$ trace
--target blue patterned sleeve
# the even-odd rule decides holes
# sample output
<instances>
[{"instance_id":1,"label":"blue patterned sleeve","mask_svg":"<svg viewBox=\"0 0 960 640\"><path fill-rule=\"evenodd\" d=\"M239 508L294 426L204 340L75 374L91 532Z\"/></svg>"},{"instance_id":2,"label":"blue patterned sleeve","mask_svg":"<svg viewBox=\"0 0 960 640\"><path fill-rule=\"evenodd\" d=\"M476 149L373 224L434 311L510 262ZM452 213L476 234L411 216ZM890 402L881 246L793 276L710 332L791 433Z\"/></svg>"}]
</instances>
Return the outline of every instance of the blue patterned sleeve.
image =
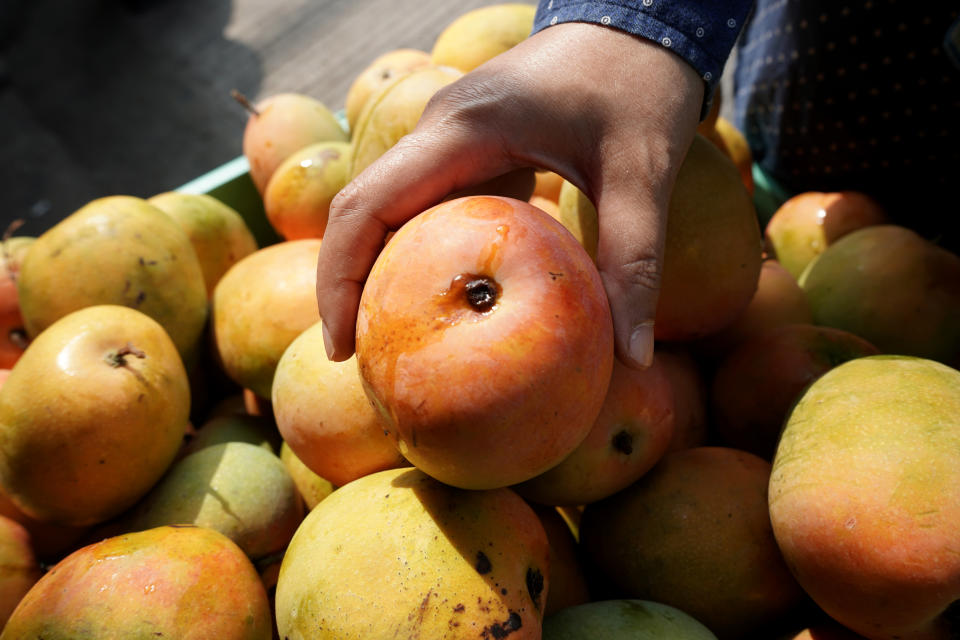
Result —
<instances>
[{"instance_id":1,"label":"blue patterned sleeve","mask_svg":"<svg viewBox=\"0 0 960 640\"><path fill-rule=\"evenodd\" d=\"M533 33L556 24L568 22L589 22L607 26L651 40L673 51L691 65L705 81L706 89L705 105L709 103L726 61L752 8L753 0L730 0L723 2L706 2L702 0L540 0L534 23Z\"/></svg>"}]
</instances>

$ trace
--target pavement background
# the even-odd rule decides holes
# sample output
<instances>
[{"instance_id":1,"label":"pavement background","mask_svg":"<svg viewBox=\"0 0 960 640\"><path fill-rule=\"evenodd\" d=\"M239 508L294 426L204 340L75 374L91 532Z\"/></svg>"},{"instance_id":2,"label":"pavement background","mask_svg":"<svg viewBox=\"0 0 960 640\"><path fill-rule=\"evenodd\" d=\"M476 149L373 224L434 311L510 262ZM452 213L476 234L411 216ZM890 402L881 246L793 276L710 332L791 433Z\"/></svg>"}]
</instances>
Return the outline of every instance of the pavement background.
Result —
<instances>
[{"instance_id":1,"label":"pavement background","mask_svg":"<svg viewBox=\"0 0 960 640\"><path fill-rule=\"evenodd\" d=\"M378 55L394 48L411 47L429 51L439 32L456 17L475 7L494 4L493 0L157 0L0 0L0 231L16 218L27 220L18 235L37 235L93 198L118 194L146 197L177 187L240 155L246 113L229 95L234 87L254 100L283 91L302 92L319 99L333 110L341 109L351 81Z\"/></svg>"}]
</instances>

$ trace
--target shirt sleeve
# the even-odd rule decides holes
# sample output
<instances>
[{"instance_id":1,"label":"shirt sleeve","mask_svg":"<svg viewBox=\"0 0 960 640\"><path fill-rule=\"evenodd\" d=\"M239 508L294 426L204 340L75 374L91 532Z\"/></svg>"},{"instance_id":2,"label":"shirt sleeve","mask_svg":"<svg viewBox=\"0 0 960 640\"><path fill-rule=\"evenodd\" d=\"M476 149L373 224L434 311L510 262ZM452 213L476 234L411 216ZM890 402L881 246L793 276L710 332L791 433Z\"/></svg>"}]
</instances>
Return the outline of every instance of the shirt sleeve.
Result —
<instances>
[{"instance_id":1,"label":"shirt sleeve","mask_svg":"<svg viewBox=\"0 0 960 640\"><path fill-rule=\"evenodd\" d=\"M633 34L655 42L673 51L693 67L705 82L704 114L718 83L726 61L752 8L753 0L731 0L724 2L706 2L698 0L540 0L534 23L533 34L558 23L573 22L585 22L603 25Z\"/></svg>"}]
</instances>

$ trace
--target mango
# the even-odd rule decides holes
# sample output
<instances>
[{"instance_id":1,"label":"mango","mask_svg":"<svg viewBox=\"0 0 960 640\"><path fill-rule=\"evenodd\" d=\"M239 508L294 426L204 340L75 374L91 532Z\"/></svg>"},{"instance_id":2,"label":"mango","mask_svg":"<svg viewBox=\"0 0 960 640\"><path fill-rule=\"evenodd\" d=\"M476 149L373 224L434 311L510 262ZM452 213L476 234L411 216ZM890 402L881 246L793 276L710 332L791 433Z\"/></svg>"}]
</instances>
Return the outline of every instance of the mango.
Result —
<instances>
[{"instance_id":1,"label":"mango","mask_svg":"<svg viewBox=\"0 0 960 640\"><path fill-rule=\"evenodd\" d=\"M502 3L474 9L459 16L443 30L437 38L431 52L431 59L434 64L449 66L468 72L526 39L532 30L537 5L521 3Z\"/></svg>"},{"instance_id":2,"label":"mango","mask_svg":"<svg viewBox=\"0 0 960 640\"><path fill-rule=\"evenodd\" d=\"M881 224L863 227L840 237L807 266L800 278L800 284L809 299L815 324L846 330L867 340L885 353L932 359L954 367L960 365L960 257L905 227Z\"/></svg>"},{"instance_id":3,"label":"mango","mask_svg":"<svg viewBox=\"0 0 960 640\"><path fill-rule=\"evenodd\" d=\"M43 573L35 554L29 532L20 523L0 515L0 629L5 625L10 615L23 597L41 577Z\"/></svg>"},{"instance_id":4,"label":"mango","mask_svg":"<svg viewBox=\"0 0 960 640\"><path fill-rule=\"evenodd\" d=\"M75 311L58 320L36 338L11 371L10 377L0 390L0 483L17 508L35 519L70 526L82 526L100 523L122 512L146 494L172 463L187 428L191 397L186 372L170 337L156 321L136 310L114 305L99 305Z\"/></svg>"},{"instance_id":5,"label":"mango","mask_svg":"<svg viewBox=\"0 0 960 640\"><path fill-rule=\"evenodd\" d=\"M122 519L121 530L134 531L166 525L191 524L215 530L230 538L253 560L284 550L303 517L303 506L294 484L278 456L258 446L243 442L229 442L203 448L179 461L134 509Z\"/></svg>"},{"instance_id":6,"label":"mango","mask_svg":"<svg viewBox=\"0 0 960 640\"><path fill-rule=\"evenodd\" d=\"M11 616L0 639L42 638L49 640L125 640L133 638L176 638L184 640L271 640L271 616L266 592L252 563L230 539L212 530L190 526L158 528L110 538L77 550L55 565L30 589Z\"/></svg>"},{"instance_id":7,"label":"mango","mask_svg":"<svg viewBox=\"0 0 960 640\"><path fill-rule=\"evenodd\" d=\"M949 638L955 634L956 603L960 597L960 513L960 371L931 360L905 356L880 355L853 359L830 370L807 389L788 418L775 455L769 487L769 513L775 538L789 567L805 591L833 619L868 638L894 640Z\"/></svg>"},{"instance_id":8,"label":"mango","mask_svg":"<svg viewBox=\"0 0 960 640\"><path fill-rule=\"evenodd\" d=\"M544 604L549 585L547 536L533 510L509 489L474 491L451 488L414 469L394 469L371 474L343 486L319 503L305 518L286 551L277 584L276 607L279 635L287 640L350 638L381 640L396 638L509 638L513 640L540 639Z\"/></svg>"},{"instance_id":9,"label":"mango","mask_svg":"<svg viewBox=\"0 0 960 640\"><path fill-rule=\"evenodd\" d=\"M358 119L356 128L353 132L349 178L353 179L407 134L413 131L428 102L439 89L453 82L463 75L461 71L448 67L428 66L398 77L369 98Z\"/></svg>"},{"instance_id":10,"label":"mango","mask_svg":"<svg viewBox=\"0 0 960 640\"><path fill-rule=\"evenodd\" d=\"M243 218L236 210L210 195L173 192L164 192L147 199L149 203L163 211L180 225L188 236L199 260L208 297L212 295L215 285L227 270L239 260L254 252L258 248L255 237Z\"/></svg>"},{"instance_id":11,"label":"mango","mask_svg":"<svg viewBox=\"0 0 960 640\"><path fill-rule=\"evenodd\" d=\"M774 539L767 510L767 486L771 464L757 456L734 449L708 446L678 451L665 456L656 467L631 486L603 500L586 505L581 521L580 541L587 558L611 590L613 597L650 600L675 607L694 617L721 638L739 638L757 630L768 629L794 612L803 601L802 591L788 570Z\"/></svg>"},{"instance_id":12,"label":"mango","mask_svg":"<svg viewBox=\"0 0 960 640\"><path fill-rule=\"evenodd\" d=\"M93 200L38 237L23 259L18 282L21 311L28 336L33 339L60 318L84 307L107 304L127 306L144 313L160 323L170 336L189 370L197 357L197 350L207 318L207 295L200 263L187 235L177 222L145 200L130 196L111 196Z\"/></svg>"}]
</instances>

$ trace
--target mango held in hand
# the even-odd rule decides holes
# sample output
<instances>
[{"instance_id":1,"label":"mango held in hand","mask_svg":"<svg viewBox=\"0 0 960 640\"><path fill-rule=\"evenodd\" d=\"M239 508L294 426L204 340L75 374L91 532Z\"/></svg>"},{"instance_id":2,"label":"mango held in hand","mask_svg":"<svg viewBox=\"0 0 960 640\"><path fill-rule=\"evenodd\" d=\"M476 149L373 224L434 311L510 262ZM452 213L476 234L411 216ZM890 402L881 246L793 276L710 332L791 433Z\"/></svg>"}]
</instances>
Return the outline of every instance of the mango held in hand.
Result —
<instances>
[{"instance_id":1,"label":"mango held in hand","mask_svg":"<svg viewBox=\"0 0 960 640\"><path fill-rule=\"evenodd\" d=\"M217 531L191 526L157 528L110 538L77 550L55 565L26 595L12 615L0 638L6 640L29 638L96 638L100 640L124 640L132 638L177 638L187 640L269 640L271 636L271 616L267 594L252 563L235 544Z\"/></svg>"},{"instance_id":2,"label":"mango held in hand","mask_svg":"<svg viewBox=\"0 0 960 640\"><path fill-rule=\"evenodd\" d=\"M35 519L67 525L90 525L109 519L132 505L156 483L174 459L186 428L191 403L186 372L173 344L160 325L139 311L112 304L84 308L60 319L38 336L19 360L0 391L0 484L19 509Z\"/></svg>"},{"instance_id":3,"label":"mango held in hand","mask_svg":"<svg viewBox=\"0 0 960 640\"><path fill-rule=\"evenodd\" d=\"M280 637L290 640L338 640L344 637L383 640L398 638L539 640L547 588L548 541L536 513L511 490L463 491L443 484L414 469L395 469L367 475L336 490L308 514L289 545L281 567L276 594L277 623Z\"/></svg>"},{"instance_id":4,"label":"mango held in hand","mask_svg":"<svg viewBox=\"0 0 960 640\"><path fill-rule=\"evenodd\" d=\"M188 367L196 355L196 349L207 319L207 293L199 260L186 232L169 216L143 199L127 196L112 196L91 201L37 238L23 260L18 283L21 309L27 333L31 339L69 312L93 305L122 305L141 311L161 324L170 336Z\"/></svg>"},{"instance_id":5,"label":"mango held in hand","mask_svg":"<svg viewBox=\"0 0 960 640\"><path fill-rule=\"evenodd\" d=\"M361 298L357 324L356 354L365 389L407 461L441 481L465 489L489 489L523 482L558 464L587 437L604 401L613 365L613 329L608 301L594 263L574 238L549 215L526 202L493 196L474 196L447 201L419 215L402 227L386 245L370 273Z\"/></svg>"},{"instance_id":6,"label":"mango held in hand","mask_svg":"<svg viewBox=\"0 0 960 640\"><path fill-rule=\"evenodd\" d=\"M774 459L769 491L770 517L777 543L799 584L827 614L849 628L871 639L932 640L956 637L956 613L960 592L960 428L960 371L930 360L901 356L873 356L852 360L836 367L811 384L788 418Z\"/></svg>"}]
</instances>

